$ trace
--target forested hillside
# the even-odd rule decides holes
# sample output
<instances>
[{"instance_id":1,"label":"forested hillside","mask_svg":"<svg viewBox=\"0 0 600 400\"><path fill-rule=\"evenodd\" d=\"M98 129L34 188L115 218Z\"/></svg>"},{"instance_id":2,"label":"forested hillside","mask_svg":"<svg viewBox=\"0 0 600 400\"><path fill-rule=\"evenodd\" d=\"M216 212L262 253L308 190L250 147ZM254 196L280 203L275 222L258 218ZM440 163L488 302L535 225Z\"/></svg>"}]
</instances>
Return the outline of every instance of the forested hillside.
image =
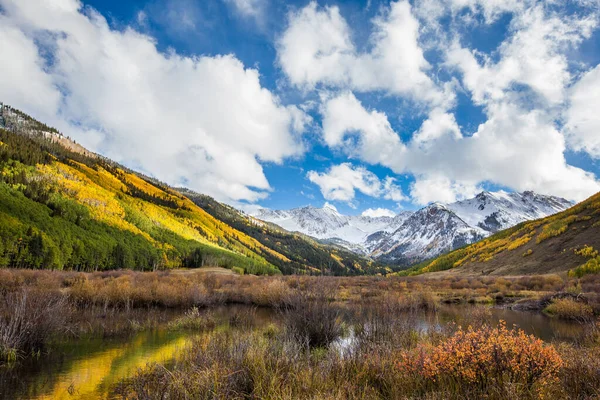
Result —
<instances>
[{"instance_id":1,"label":"forested hillside","mask_svg":"<svg viewBox=\"0 0 600 400\"><path fill-rule=\"evenodd\" d=\"M89 271L116 268L128 268L144 270L180 267L222 266L253 274L302 273L354 274L368 271L369 262L355 256L344 260L335 250L289 234L257 226L246 225L238 212L213 200L211 210L231 210L231 215L221 212L207 212L182 194L161 183L138 174L88 151L51 128L14 109L4 107L3 126L0 130L0 266L7 267L70 269Z\"/></svg>"},{"instance_id":2,"label":"forested hillside","mask_svg":"<svg viewBox=\"0 0 600 400\"><path fill-rule=\"evenodd\" d=\"M431 272L447 271L447 273L489 275L519 275L552 273L568 271L571 276L579 277L589 273L600 273L600 259L598 251L600 247L600 192L586 200L560 213L545 218L522 223L512 228L501 231L490 237L432 260L424 262L402 273L406 275L413 275Z\"/></svg>"},{"instance_id":3,"label":"forested hillside","mask_svg":"<svg viewBox=\"0 0 600 400\"><path fill-rule=\"evenodd\" d=\"M246 215L231 207L216 201L211 197L182 189L182 193L211 215L238 230L256 239L262 244L281 254L285 255L290 261L289 265L281 266L286 271L301 271L310 265L313 273L328 272L336 275L385 273L391 271L379 263L368 261L354 253L341 248L334 248L322 244L310 237L302 234L289 232L276 225ZM277 260L270 260L269 256L265 258L277 265Z\"/></svg>"}]
</instances>

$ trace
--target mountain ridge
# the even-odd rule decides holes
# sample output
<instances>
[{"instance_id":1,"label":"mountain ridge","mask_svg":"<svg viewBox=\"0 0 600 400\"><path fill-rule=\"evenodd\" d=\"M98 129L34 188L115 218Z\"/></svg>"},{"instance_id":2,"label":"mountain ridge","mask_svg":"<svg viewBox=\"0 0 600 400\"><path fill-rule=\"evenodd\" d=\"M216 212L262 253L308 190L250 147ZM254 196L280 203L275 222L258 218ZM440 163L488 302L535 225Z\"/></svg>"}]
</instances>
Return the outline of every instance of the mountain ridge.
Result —
<instances>
[{"instance_id":1,"label":"mountain ridge","mask_svg":"<svg viewBox=\"0 0 600 400\"><path fill-rule=\"evenodd\" d=\"M323 208L308 206L287 210L274 210L262 209L253 214L257 218L276 224L290 231L297 231L314 237L322 241L343 246L352 251L394 264L407 265L440 255L445 252L480 240L500 230L511 227L521 222L550 215L572 206L570 201L554 196L538 194L531 191L509 193L504 191L493 192L483 191L475 197L449 204L433 203L417 211L404 211L393 217L344 216L327 203Z\"/></svg>"},{"instance_id":2,"label":"mountain ridge","mask_svg":"<svg viewBox=\"0 0 600 400\"><path fill-rule=\"evenodd\" d=\"M400 272L401 275L416 275L428 273L459 275L524 275L568 272L572 276L580 277L588 273L600 273L600 258L597 253L600 248L600 192L589 198L563 211L544 218L523 222L511 228L500 231L480 241L416 265L405 271Z\"/></svg>"}]
</instances>

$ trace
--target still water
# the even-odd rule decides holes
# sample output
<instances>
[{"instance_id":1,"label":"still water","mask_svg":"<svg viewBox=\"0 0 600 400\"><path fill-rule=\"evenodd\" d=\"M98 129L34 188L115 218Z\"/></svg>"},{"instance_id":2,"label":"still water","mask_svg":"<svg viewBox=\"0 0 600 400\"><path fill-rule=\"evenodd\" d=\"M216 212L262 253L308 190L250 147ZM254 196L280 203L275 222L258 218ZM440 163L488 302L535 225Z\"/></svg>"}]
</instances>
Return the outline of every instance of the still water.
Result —
<instances>
[{"instance_id":1,"label":"still water","mask_svg":"<svg viewBox=\"0 0 600 400\"><path fill-rule=\"evenodd\" d=\"M67 338L54 344L51 353L34 360L24 361L10 367L0 367L0 399L79 399L83 400L107 398L111 387L122 379L135 374L137 370L152 362L167 363L182 353L197 334L189 331L172 331L162 326L119 338ZM522 312L499 308L490 308L486 316L493 325L504 319L509 327L516 326L545 340L574 340L582 333L582 326L575 324L549 318L541 314ZM452 306L443 308L435 314L423 313L416 315L417 325L423 329L433 329L447 322L455 322L460 325L468 314L478 311L478 307ZM278 323L278 315L271 311L263 309L255 310L238 306L218 308L215 312L219 320L226 323L231 315L241 312L251 314L256 326L265 325L272 322ZM352 337L341 338L340 343L344 348L351 344Z\"/></svg>"}]
</instances>

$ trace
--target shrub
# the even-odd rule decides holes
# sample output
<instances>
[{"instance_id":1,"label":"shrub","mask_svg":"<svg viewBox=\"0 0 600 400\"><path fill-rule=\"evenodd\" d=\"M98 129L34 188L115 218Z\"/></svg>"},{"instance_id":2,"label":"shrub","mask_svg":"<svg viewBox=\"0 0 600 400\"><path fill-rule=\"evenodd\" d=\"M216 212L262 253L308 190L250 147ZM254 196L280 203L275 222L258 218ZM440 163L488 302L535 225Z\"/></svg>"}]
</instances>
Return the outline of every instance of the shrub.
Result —
<instances>
[{"instance_id":1,"label":"shrub","mask_svg":"<svg viewBox=\"0 0 600 400\"><path fill-rule=\"evenodd\" d=\"M186 312L185 315L175 320L170 322L168 328L174 330L182 329L199 330L205 330L214 328L216 324L215 318L210 314L206 313L202 314L197 307L193 307L193 308Z\"/></svg>"},{"instance_id":2,"label":"shrub","mask_svg":"<svg viewBox=\"0 0 600 400\"><path fill-rule=\"evenodd\" d=\"M558 318L575 320L584 322L590 320L593 316L593 311L592 307L584 303L568 298L561 299L555 299L546 307L544 311L549 314Z\"/></svg>"},{"instance_id":3,"label":"shrub","mask_svg":"<svg viewBox=\"0 0 600 400\"><path fill-rule=\"evenodd\" d=\"M545 240L553 237L558 236L567 231L569 225L578 220L576 215L571 215L562 219L558 219L543 226L542 230L538 236L536 241L538 244Z\"/></svg>"},{"instance_id":4,"label":"shrub","mask_svg":"<svg viewBox=\"0 0 600 400\"><path fill-rule=\"evenodd\" d=\"M244 269L240 267L234 267L236 266L232 267L232 271L237 274L240 275L244 275Z\"/></svg>"},{"instance_id":5,"label":"shrub","mask_svg":"<svg viewBox=\"0 0 600 400\"><path fill-rule=\"evenodd\" d=\"M564 365L560 374L561 384L564 393L564 398L581 399L594 399L600 397L600 359L598 356L598 349L595 347L578 347L564 343L558 346L558 350L561 356L564 361Z\"/></svg>"},{"instance_id":6,"label":"shrub","mask_svg":"<svg viewBox=\"0 0 600 400\"><path fill-rule=\"evenodd\" d=\"M479 390L482 395L502 390L508 385L518 386L526 392L554 384L558 379L558 374L563 364L562 359L553 347L545 345L540 339L526 335L522 330L508 330L502 321L496 329L486 325L476 330L470 327L466 330L459 329L454 335L436 346L423 345L401 355L398 365L400 373L422 382L423 387L433 390L449 387L459 391Z\"/></svg>"},{"instance_id":7,"label":"shrub","mask_svg":"<svg viewBox=\"0 0 600 400\"><path fill-rule=\"evenodd\" d=\"M580 278L586 275L591 274L595 274L600 273L600 256L595 258L589 259L586 263L576 268L568 271L569 277L575 277Z\"/></svg>"},{"instance_id":8,"label":"shrub","mask_svg":"<svg viewBox=\"0 0 600 400\"><path fill-rule=\"evenodd\" d=\"M585 245L585 246L579 249L575 249L574 252L576 254L586 258L594 258L598 256L598 251L596 250L591 246L589 246Z\"/></svg>"},{"instance_id":9,"label":"shrub","mask_svg":"<svg viewBox=\"0 0 600 400\"><path fill-rule=\"evenodd\" d=\"M310 347L321 347L326 346L337 339L342 333L342 327L341 312L340 308L330 303L328 297L330 296L324 288L318 288L305 292L297 293L289 299L288 303L283 309L283 314L286 333L301 344Z\"/></svg>"}]
</instances>

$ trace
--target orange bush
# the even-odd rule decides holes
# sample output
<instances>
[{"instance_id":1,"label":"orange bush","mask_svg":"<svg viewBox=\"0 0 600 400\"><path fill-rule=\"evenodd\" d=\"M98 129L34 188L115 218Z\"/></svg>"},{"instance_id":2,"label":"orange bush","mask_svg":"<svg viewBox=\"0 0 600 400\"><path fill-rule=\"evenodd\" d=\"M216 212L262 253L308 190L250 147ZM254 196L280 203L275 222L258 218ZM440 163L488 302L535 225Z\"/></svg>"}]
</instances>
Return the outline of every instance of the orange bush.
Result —
<instances>
[{"instance_id":1,"label":"orange bush","mask_svg":"<svg viewBox=\"0 0 600 400\"><path fill-rule=\"evenodd\" d=\"M492 386L501 387L508 383L520 385L524 389L531 390L535 384L540 388L557 381L559 371L563 364L562 360L554 347L545 345L542 340L526 334L521 330L508 330L506 324L502 321L499 326L494 328L486 326L476 330L470 327L466 330L459 329L453 336L436 346L422 346L401 355L398 366L401 373L418 377L433 384L455 382L461 386L484 390Z\"/></svg>"}]
</instances>

